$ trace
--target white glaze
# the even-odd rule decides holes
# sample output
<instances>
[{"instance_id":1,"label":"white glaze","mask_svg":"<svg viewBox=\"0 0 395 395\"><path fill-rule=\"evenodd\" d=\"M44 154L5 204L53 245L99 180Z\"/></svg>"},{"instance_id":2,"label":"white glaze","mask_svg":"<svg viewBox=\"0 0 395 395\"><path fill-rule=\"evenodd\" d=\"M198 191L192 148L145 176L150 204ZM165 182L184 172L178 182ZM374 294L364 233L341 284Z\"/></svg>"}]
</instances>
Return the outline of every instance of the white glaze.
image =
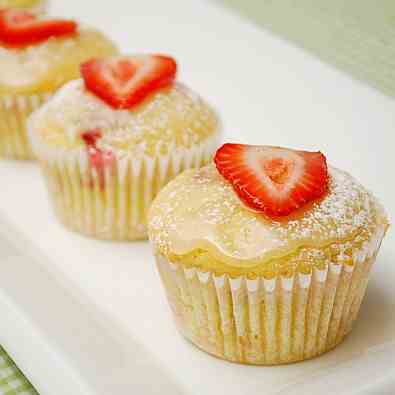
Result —
<instances>
[{"instance_id":1,"label":"white glaze","mask_svg":"<svg viewBox=\"0 0 395 395\"><path fill-rule=\"evenodd\" d=\"M330 191L324 199L318 202L298 217L280 221L271 220L260 213L255 212L244 206L229 183L223 179L212 164L199 170L186 172L168 185L159 195L150 210L149 231L151 240L155 249L164 254L184 255L196 249L208 250L217 259L241 267L253 266L260 262L283 256L304 246L309 260L321 258L322 252L320 248L337 242L339 259L349 259L345 251L353 246L346 240L351 240L360 235L371 239L370 244L365 247L369 255L377 248L378 240L382 238L386 226L386 218L375 198L348 174L334 168L330 168ZM376 231L378 236L372 237Z\"/></svg>"},{"instance_id":2,"label":"white glaze","mask_svg":"<svg viewBox=\"0 0 395 395\"><path fill-rule=\"evenodd\" d=\"M247 292L257 292L260 288L261 282L266 293L270 293L274 292L278 281L282 290L287 291L292 291L296 280L301 288L309 288L312 281L319 283L324 283L328 280L329 273L338 277L344 269L347 273L352 273L358 264L367 264L367 259L377 253L379 246L375 243L377 247L370 255L365 255L364 261L354 261L352 265L329 262L324 269L313 268L313 272L306 274L300 272L290 276L280 276L271 278L259 277L252 279L247 279L245 275L235 277L231 277L226 274L217 276L208 271L202 271L193 267L183 267L183 262L174 263L169 261L165 256L157 255L157 259L160 263L169 267L174 271L181 267L187 279L191 279L196 275L202 283L207 284L211 277L217 289L223 288L226 281L229 281L229 285L232 292L235 292L241 289L245 282ZM356 256L360 256L364 247L356 251ZM369 244L373 245L373 238Z\"/></svg>"}]
</instances>

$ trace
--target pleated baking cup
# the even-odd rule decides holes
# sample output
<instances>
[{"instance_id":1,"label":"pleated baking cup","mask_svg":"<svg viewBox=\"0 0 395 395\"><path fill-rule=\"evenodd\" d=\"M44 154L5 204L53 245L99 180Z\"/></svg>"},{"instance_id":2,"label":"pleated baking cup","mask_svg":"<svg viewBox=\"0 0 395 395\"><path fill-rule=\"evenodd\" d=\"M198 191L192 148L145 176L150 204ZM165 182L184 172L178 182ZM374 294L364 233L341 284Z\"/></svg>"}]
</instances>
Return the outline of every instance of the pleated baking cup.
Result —
<instances>
[{"instance_id":1,"label":"pleated baking cup","mask_svg":"<svg viewBox=\"0 0 395 395\"><path fill-rule=\"evenodd\" d=\"M182 171L190 168L203 166L211 160L214 151L218 145L218 135L202 144L189 149L176 150L166 156L135 158L126 158L114 160L113 166L105 168L103 173L99 174L90 164L87 153L85 149L72 153L65 151L50 152L37 142L33 141L34 149L43 168L51 199L57 215L61 222L70 229L95 238L113 240L135 240L147 238L146 218L152 201L163 186Z\"/></svg>"},{"instance_id":2,"label":"pleated baking cup","mask_svg":"<svg viewBox=\"0 0 395 395\"><path fill-rule=\"evenodd\" d=\"M30 160L35 158L27 135L26 123L29 116L45 102L49 99L50 94L36 94L34 95L0 95L0 157L12 159Z\"/></svg>"},{"instance_id":3,"label":"pleated baking cup","mask_svg":"<svg viewBox=\"0 0 395 395\"><path fill-rule=\"evenodd\" d=\"M384 229L380 228L369 243L365 243L362 249L355 252L352 265L329 263L324 270L314 269L311 274L298 273L291 277L263 278L249 279L245 277L231 278L226 275L218 277L213 274L169 262L164 256L157 256L157 264L179 331L196 346L213 355L223 359L239 363L263 365L274 365L300 361L318 356L336 347L351 330L356 319L366 290L370 271L384 234Z\"/></svg>"}]
</instances>

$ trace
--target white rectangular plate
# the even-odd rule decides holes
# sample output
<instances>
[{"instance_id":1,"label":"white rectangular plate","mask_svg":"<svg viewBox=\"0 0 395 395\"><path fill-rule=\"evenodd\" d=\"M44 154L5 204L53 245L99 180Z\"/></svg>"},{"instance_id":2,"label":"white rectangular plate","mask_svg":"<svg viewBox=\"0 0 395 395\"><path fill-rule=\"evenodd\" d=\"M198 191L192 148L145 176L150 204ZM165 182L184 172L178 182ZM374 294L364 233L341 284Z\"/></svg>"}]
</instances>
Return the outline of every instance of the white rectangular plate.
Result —
<instances>
[{"instance_id":1,"label":"white rectangular plate","mask_svg":"<svg viewBox=\"0 0 395 395\"><path fill-rule=\"evenodd\" d=\"M114 243L91 240L69 232L57 223L49 206L43 182L35 164L0 161L0 230L2 241L0 245L0 340L42 395L137 394L288 394L325 393L352 394L393 394L395 390L395 300L394 237L392 231L387 237L373 272L368 294L354 332L341 346L323 357L303 363L278 367L255 367L234 365L215 359L196 349L178 335L172 321L147 243ZM173 54L178 60L181 70L179 78L194 88L217 107L223 119L227 140L315 149L325 152L331 163L351 172L379 196L391 215L395 214L394 159L395 102L323 64L304 52L247 23L231 13L205 1L135 1L53 0L53 12L62 15L73 15L108 32L128 52L163 52Z\"/></svg>"}]
</instances>

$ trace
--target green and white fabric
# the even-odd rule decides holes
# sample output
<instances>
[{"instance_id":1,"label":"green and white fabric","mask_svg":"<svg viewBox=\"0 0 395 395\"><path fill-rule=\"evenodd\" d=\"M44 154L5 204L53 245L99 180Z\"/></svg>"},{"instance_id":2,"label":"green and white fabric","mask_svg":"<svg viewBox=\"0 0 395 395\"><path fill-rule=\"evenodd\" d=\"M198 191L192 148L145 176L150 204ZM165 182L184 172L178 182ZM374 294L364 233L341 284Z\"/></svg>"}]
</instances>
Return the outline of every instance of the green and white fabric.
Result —
<instances>
[{"instance_id":1,"label":"green and white fabric","mask_svg":"<svg viewBox=\"0 0 395 395\"><path fill-rule=\"evenodd\" d=\"M22 373L0 345L0 395L38 395L38 394L28 380L24 376Z\"/></svg>"},{"instance_id":2,"label":"green and white fabric","mask_svg":"<svg viewBox=\"0 0 395 395\"><path fill-rule=\"evenodd\" d=\"M322 60L335 66L347 72L355 78L365 82L391 96L395 96L395 0L217 0L245 15L259 25L264 27L306 49L317 56Z\"/></svg>"}]
</instances>

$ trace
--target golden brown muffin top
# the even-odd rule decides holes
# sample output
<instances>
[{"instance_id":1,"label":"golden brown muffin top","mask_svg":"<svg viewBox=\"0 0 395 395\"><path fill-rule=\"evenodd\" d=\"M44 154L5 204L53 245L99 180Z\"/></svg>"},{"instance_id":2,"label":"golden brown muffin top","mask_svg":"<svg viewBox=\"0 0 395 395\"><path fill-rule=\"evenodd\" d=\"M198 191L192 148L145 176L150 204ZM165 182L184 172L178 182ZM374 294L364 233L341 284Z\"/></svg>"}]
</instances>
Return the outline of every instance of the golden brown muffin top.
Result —
<instances>
[{"instance_id":1,"label":"golden brown muffin top","mask_svg":"<svg viewBox=\"0 0 395 395\"><path fill-rule=\"evenodd\" d=\"M0 95L13 95L18 94L27 95L51 93L67 82L79 77L79 67L82 62L93 57L101 57L116 54L117 50L114 44L104 35L100 32L92 29L80 27L77 34L67 37L53 37L41 43L23 48L9 48L0 46Z\"/></svg>"},{"instance_id":2,"label":"golden brown muffin top","mask_svg":"<svg viewBox=\"0 0 395 395\"><path fill-rule=\"evenodd\" d=\"M173 150L189 149L195 147L218 135L219 121L215 113L210 106L197 95L184 85L176 83L170 87L158 91L149 96L143 103L129 110L116 110L87 90L82 79L71 82L64 87L32 117L29 126L31 138L38 150L54 151L55 155L59 149L70 151L85 149L85 144L81 135L86 131L100 129L101 137L97 143L98 148L112 152L119 157L127 156L137 158L144 156L152 157L166 155Z\"/></svg>"},{"instance_id":3,"label":"golden brown muffin top","mask_svg":"<svg viewBox=\"0 0 395 395\"><path fill-rule=\"evenodd\" d=\"M36 7L45 1L41 0L0 0L0 8L31 8Z\"/></svg>"},{"instance_id":4,"label":"golden brown muffin top","mask_svg":"<svg viewBox=\"0 0 395 395\"><path fill-rule=\"evenodd\" d=\"M375 198L350 175L330 167L329 193L321 200L313 203L293 216L280 220L275 220L246 207L236 195L231 185L221 176L212 164L199 170L190 170L176 178L161 191L151 207L149 218L149 235L157 254L164 255L172 261L179 262L205 270L237 275L244 274L250 275L283 271L287 272L296 266L302 266L306 270L313 265L319 265L328 260L350 259L352 254L379 231L384 233L388 225L385 213Z\"/></svg>"}]
</instances>

